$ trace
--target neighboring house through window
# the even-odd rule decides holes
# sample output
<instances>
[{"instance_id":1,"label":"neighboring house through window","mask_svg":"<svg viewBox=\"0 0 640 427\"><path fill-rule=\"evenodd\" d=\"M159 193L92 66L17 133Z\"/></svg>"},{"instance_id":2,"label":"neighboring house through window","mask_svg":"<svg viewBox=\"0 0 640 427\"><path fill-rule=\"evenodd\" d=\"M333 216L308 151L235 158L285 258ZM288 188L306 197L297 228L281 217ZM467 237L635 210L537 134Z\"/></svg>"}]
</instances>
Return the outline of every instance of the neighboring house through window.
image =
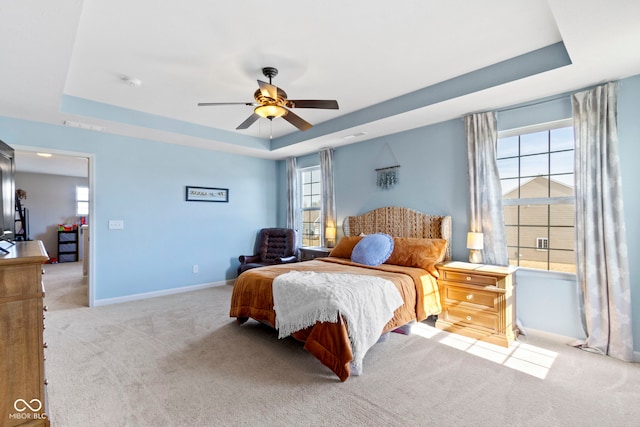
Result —
<instances>
[{"instance_id":1,"label":"neighboring house through window","mask_svg":"<svg viewBox=\"0 0 640 427\"><path fill-rule=\"evenodd\" d=\"M301 239L300 246L320 246L322 229L321 224L321 202L322 192L321 173L319 165L312 167L306 168L298 170L299 176L301 204L300 202L301 211L299 217L302 223L298 229L302 231L300 238Z\"/></svg>"},{"instance_id":2,"label":"neighboring house through window","mask_svg":"<svg viewBox=\"0 0 640 427\"><path fill-rule=\"evenodd\" d=\"M507 246L510 264L530 268L575 273L575 245L574 140L571 120L530 129L526 132L500 132L497 149L497 161L502 188Z\"/></svg>"}]
</instances>

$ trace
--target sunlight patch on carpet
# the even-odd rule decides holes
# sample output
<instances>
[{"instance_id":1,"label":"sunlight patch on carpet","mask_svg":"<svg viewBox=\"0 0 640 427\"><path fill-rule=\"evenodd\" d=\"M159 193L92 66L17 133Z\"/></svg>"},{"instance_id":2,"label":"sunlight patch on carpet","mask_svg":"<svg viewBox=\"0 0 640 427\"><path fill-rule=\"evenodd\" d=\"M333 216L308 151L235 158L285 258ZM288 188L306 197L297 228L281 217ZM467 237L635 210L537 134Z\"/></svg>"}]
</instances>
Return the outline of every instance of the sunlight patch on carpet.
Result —
<instances>
[{"instance_id":1,"label":"sunlight patch on carpet","mask_svg":"<svg viewBox=\"0 0 640 427\"><path fill-rule=\"evenodd\" d=\"M558 354L555 352L518 341L515 341L507 348L457 334L446 332L422 323L418 323L412 326L411 333L428 339L437 339L439 343L490 361L541 379L545 379Z\"/></svg>"}]
</instances>

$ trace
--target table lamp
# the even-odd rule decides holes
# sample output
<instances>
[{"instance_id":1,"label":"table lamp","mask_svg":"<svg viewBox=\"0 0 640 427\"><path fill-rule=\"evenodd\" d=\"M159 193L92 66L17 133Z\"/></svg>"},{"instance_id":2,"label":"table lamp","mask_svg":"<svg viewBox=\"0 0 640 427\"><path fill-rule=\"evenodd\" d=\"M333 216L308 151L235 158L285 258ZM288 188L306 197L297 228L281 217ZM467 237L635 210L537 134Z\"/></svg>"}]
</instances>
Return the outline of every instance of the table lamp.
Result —
<instances>
[{"instance_id":1,"label":"table lamp","mask_svg":"<svg viewBox=\"0 0 640 427\"><path fill-rule=\"evenodd\" d=\"M333 248L335 243L336 233L336 229L335 227L327 226L325 230L325 236L326 246L329 248Z\"/></svg>"},{"instance_id":2,"label":"table lamp","mask_svg":"<svg viewBox=\"0 0 640 427\"><path fill-rule=\"evenodd\" d=\"M467 236L467 247L470 251L469 256L469 261L472 263L482 263L483 238L483 233L477 232L469 232Z\"/></svg>"}]
</instances>

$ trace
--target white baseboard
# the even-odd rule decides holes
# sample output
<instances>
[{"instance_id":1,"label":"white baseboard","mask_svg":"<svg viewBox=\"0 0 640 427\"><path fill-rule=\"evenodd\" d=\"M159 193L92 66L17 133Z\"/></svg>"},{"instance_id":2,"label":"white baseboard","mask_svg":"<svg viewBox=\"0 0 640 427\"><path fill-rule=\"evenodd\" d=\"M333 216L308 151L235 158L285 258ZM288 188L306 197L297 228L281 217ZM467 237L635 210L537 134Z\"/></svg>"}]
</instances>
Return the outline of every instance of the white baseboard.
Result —
<instances>
[{"instance_id":1,"label":"white baseboard","mask_svg":"<svg viewBox=\"0 0 640 427\"><path fill-rule=\"evenodd\" d=\"M526 331L532 335L544 338L554 342L566 344L576 340L585 338L575 338L553 333L535 329L530 328L526 328ZM640 351L634 351L633 362L640 363Z\"/></svg>"},{"instance_id":2,"label":"white baseboard","mask_svg":"<svg viewBox=\"0 0 640 427\"><path fill-rule=\"evenodd\" d=\"M179 293L194 291L209 288L229 285L233 284L234 280L225 280L227 281L212 282L189 286L174 288L144 293L122 296L123 297L108 298L95 300L94 306L102 306L127 302L156 297L171 295Z\"/></svg>"},{"instance_id":3,"label":"white baseboard","mask_svg":"<svg viewBox=\"0 0 640 427\"><path fill-rule=\"evenodd\" d=\"M552 341L559 343L566 343L580 339L581 338L572 337L559 334L542 330L526 327L526 335L531 335L543 338Z\"/></svg>"}]
</instances>

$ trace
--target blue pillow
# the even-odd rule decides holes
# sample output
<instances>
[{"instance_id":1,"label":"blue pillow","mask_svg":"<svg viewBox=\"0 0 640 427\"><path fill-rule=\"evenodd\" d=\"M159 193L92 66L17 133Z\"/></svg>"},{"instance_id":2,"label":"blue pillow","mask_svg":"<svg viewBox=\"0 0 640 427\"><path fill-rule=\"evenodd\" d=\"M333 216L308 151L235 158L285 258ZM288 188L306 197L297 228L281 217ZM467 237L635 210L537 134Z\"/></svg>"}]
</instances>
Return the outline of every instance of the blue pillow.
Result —
<instances>
[{"instance_id":1,"label":"blue pillow","mask_svg":"<svg viewBox=\"0 0 640 427\"><path fill-rule=\"evenodd\" d=\"M391 255L393 251L394 245L393 239L390 235L382 233L377 233L368 235L361 239L354 248L351 257L351 261L361 264L372 266L376 266L385 262Z\"/></svg>"}]
</instances>

